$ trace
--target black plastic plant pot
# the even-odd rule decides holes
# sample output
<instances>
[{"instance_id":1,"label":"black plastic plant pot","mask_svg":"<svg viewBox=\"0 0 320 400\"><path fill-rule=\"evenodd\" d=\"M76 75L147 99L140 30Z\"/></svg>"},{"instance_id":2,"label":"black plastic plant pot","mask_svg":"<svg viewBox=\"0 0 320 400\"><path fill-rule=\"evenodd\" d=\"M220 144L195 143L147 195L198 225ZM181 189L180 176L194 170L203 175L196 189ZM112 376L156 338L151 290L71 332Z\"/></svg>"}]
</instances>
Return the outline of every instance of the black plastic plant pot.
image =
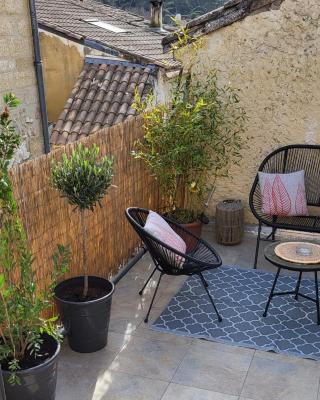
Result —
<instances>
[{"instance_id":1,"label":"black plastic plant pot","mask_svg":"<svg viewBox=\"0 0 320 400\"><path fill-rule=\"evenodd\" d=\"M84 276L63 280L55 289L55 297L58 307L61 319L67 334L70 347L74 351L82 353L89 353L97 351L103 348L107 345L112 297L114 291L114 287L113 283L106 279L89 275L89 286L90 290L97 290L103 295L95 300L83 301L73 301L69 300L70 294L83 287L84 281Z\"/></svg>"},{"instance_id":2,"label":"black plastic plant pot","mask_svg":"<svg viewBox=\"0 0 320 400\"><path fill-rule=\"evenodd\" d=\"M51 357L47 359L41 364L32 368L19 371L17 373L21 383L20 385L11 385L8 381L10 375L9 371L1 370L4 384L5 400L55 400L57 377L57 370L58 356L60 352L60 344L53 338L47 335L45 337L46 344L49 346Z\"/></svg>"}]
</instances>

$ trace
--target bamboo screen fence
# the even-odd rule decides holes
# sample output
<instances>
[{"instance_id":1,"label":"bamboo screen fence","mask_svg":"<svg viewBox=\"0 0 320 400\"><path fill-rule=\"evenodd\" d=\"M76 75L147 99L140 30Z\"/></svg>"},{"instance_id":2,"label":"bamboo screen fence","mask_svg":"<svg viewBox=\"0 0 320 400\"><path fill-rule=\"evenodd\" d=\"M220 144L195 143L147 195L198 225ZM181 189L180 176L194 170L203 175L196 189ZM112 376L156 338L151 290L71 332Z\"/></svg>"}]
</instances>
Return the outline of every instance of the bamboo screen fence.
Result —
<instances>
[{"instance_id":1,"label":"bamboo screen fence","mask_svg":"<svg viewBox=\"0 0 320 400\"><path fill-rule=\"evenodd\" d=\"M87 235L89 270L90 274L106 277L116 273L121 265L125 263L133 253L139 243L138 237L126 220L124 213L125 209L130 206L137 206L152 209L160 209L160 199L158 186L154 179L149 175L141 161L133 159L131 153L135 141L143 136L142 119L136 118L116 126L102 130L82 140L85 145L98 144L101 155L112 155L114 159L114 177L113 184L117 187L111 187L102 203L102 208L97 207L94 213L87 211ZM11 173L14 190L20 213L34 257L34 264L38 278L44 285L52 267L52 255L56 248L57 244L65 244L70 246L72 253L72 261L69 276L81 275L82 258L79 216L65 200L60 198L59 193L50 187L50 172L53 159L60 159L63 152L70 153L76 144L71 144L55 150L49 154L17 166L12 169Z\"/></svg>"}]
</instances>

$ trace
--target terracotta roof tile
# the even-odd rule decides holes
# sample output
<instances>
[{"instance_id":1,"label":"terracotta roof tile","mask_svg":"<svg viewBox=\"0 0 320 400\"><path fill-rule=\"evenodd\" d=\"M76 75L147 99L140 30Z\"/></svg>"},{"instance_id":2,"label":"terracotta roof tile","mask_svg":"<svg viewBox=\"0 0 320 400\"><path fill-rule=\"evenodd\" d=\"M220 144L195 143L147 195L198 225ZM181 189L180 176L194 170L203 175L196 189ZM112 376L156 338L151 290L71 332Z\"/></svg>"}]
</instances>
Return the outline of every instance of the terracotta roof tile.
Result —
<instances>
[{"instance_id":1,"label":"terracotta roof tile","mask_svg":"<svg viewBox=\"0 0 320 400\"><path fill-rule=\"evenodd\" d=\"M173 54L163 54L162 40L169 31L159 32L154 30L149 27L149 22L142 17L93 0L85 0L81 2L78 0L36 0L37 15L39 24L41 28L59 32L83 42L90 41L101 44L115 51L119 55L127 57L136 62L140 62L153 64L167 68L175 68L181 65L173 59ZM125 30L125 33L118 33L90 24L86 20L94 18Z\"/></svg>"},{"instance_id":2,"label":"terracotta roof tile","mask_svg":"<svg viewBox=\"0 0 320 400\"><path fill-rule=\"evenodd\" d=\"M151 91L153 78L151 77L153 72L151 68L139 65L105 60L105 63L97 64L95 59L87 59L83 69L59 118L51 133L51 143L55 145L64 144L75 141L99 129L122 122L130 116L136 115L136 111L132 106L136 89L140 95L144 97Z\"/></svg>"}]
</instances>

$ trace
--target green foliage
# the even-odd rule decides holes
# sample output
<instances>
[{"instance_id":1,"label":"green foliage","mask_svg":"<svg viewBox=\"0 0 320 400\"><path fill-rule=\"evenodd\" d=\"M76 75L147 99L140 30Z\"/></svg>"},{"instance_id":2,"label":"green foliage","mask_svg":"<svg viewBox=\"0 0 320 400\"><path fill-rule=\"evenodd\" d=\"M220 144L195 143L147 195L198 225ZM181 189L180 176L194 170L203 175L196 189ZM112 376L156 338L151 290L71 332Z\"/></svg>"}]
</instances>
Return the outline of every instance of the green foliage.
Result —
<instances>
[{"instance_id":1,"label":"green foliage","mask_svg":"<svg viewBox=\"0 0 320 400\"><path fill-rule=\"evenodd\" d=\"M40 355L42 339L42 334L46 333L56 338L59 337L56 322L56 317L45 319L42 314L50 307L53 292L53 287L58 277L65 272L69 261L69 252L67 248L59 245L53 261L54 266L49 287L45 288L39 288L35 273L32 267L33 259L28 247L26 236L22 225L17 213L17 209L8 172L9 165L14 153L20 142L20 137L16 132L10 116L11 109L19 105L19 100L12 94L6 94L4 98L5 106L0 116L0 152L1 156L0 171L1 182L0 189L0 209L1 213L0 230L0 363L5 363L11 372L10 381L13 385L20 382L16 373L20 368L21 363L27 354L36 358Z\"/></svg>"},{"instance_id":2,"label":"green foliage","mask_svg":"<svg viewBox=\"0 0 320 400\"><path fill-rule=\"evenodd\" d=\"M44 313L49 310L52 304L53 288L56 283L56 279L66 272L69 262L70 254L67 248L59 246L54 256L54 267L51 277L51 285L47 288L39 288L35 273L32 267L32 257L27 248L27 244L21 226L17 220L15 227L10 220L1 228L0 243L0 263L4 268L0 276L0 362L7 364L11 373L10 382L15 385L20 383L16 373L20 368L20 364L28 353L35 358L41 355L42 335L45 333L60 341L60 336L57 324L58 317L44 318ZM10 251L15 252L14 257Z\"/></svg>"},{"instance_id":3,"label":"green foliage","mask_svg":"<svg viewBox=\"0 0 320 400\"><path fill-rule=\"evenodd\" d=\"M3 98L5 106L0 114L0 222L1 220L1 215L4 211L4 209L14 211L14 201L12 195L11 183L8 174L8 170L11 159L12 160L15 150L19 147L21 139L20 136L16 131L10 115L11 110L17 107L20 103L20 102L13 93L7 93Z\"/></svg>"},{"instance_id":4,"label":"green foliage","mask_svg":"<svg viewBox=\"0 0 320 400\"><path fill-rule=\"evenodd\" d=\"M99 160L99 148L95 145L89 148L86 147L81 143L69 158L64 153L62 161L53 165L52 172L52 180L54 188L60 191L62 197L66 198L70 204L82 211L87 209L93 211L95 207L105 195L112 181L113 173L113 161L106 156Z\"/></svg>"},{"instance_id":5,"label":"green foliage","mask_svg":"<svg viewBox=\"0 0 320 400\"><path fill-rule=\"evenodd\" d=\"M54 188L60 191L61 196L67 199L70 204L80 211L82 234L83 264L84 278L83 299L87 298L88 290L87 244L86 223L84 214L87 209L93 212L96 206L105 195L112 182L113 174L113 160L105 156L99 160L99 149L95 144L89 148L80 143L69 158L64 154L61 162L53 163L52 174L52 183Z\"/></svg>"},{"instance_id":6,"label":"green foliage","mask_svg":"<svg viewBox=\"0 0 320 400\"><path fill-rule=\"evenodd\" d=\"M185 196L185 206L191 211L201 213L207 195L218 176L227 176L231 165L239 160L246 117L245 113L239 103L238 92L230 87L218 85L217 75L214 71L208 78L200 82L190 73L178 79L174 88L171 103L152 106L152 97L145 102L137 97L135 107L143 113L145 133L144 140L136 143L134 156L144 161L151 172L159 181L169 202L170 208L174 210L178 205L178 197L180 188Z\"/></svg>"}]
</instances>

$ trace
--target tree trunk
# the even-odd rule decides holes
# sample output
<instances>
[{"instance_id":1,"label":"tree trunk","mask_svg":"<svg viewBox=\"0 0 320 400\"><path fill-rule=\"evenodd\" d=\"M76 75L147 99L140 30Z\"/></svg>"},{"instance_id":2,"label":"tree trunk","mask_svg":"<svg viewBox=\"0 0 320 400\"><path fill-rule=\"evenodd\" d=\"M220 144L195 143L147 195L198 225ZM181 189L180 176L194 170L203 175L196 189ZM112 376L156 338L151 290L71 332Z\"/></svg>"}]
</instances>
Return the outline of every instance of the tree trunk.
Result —
<instances>
[{"instance_id":1,"label":"tree trunk","mask_svg":"<svg viewBox=\"0 0 320 400\"><path fill-rule=\"evenodd\" d=\"M83 294L83 298L86 298L88 294L88 275L87 254L87 230L85 216L85 210L81 210L80 212L81 218L81 229L82 239L83 259L83 267L84 281Z\"/></svg>"}]
</instances>

